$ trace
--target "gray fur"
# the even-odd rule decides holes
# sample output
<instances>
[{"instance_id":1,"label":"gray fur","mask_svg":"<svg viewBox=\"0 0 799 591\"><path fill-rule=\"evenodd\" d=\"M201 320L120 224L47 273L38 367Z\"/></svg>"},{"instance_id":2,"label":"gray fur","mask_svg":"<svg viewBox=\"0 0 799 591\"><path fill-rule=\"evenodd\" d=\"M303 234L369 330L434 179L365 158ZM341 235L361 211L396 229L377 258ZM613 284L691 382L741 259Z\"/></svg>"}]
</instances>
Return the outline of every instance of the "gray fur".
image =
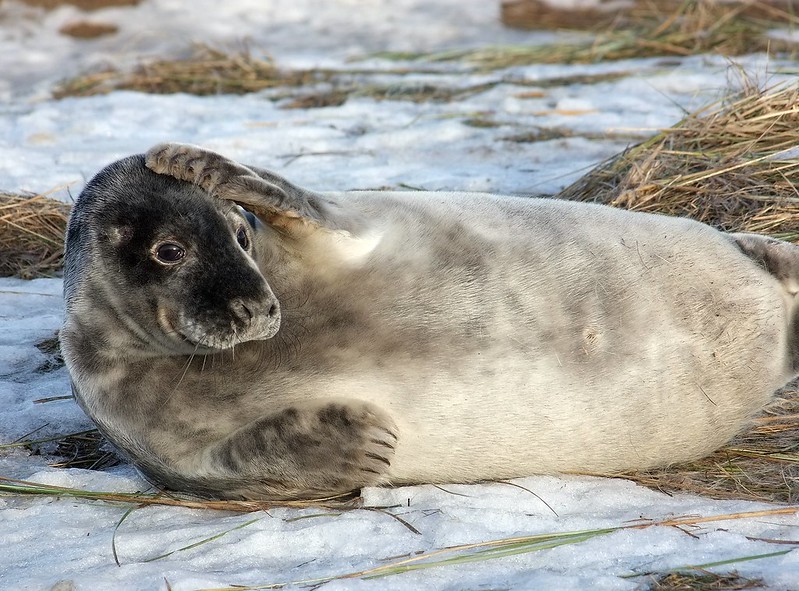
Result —
<instances>
[{"instance_id":1,"label":"gray fur","mask_svg":"<svg viewBox=\"0 0 799 591\"><path fill-rule=\"evenodd\" d=\"M92 180L76 203L67 240L63 348L78 400L102 431L150 477L165 486L213 496L248 498L324 495L368 485L501 479L537 473L622 470L660 466L705 455L729 440L777 389L799 373L795 317L799 248L757 236L724 234L697 222L579 203L462 193L384 192L316 193L294 186L278 176L191 146L170 144L153 147L145 159L134 157L115 163ZM171 269L152 262L152 243L167 235L190 244L191 258ZM240 214L231 201L250 209L259 217L249 251L236 244ZM182 317L193 329L164 333L158 316ZM253 318L240 312L244 301Z\"/></svg>"}]
</instances>

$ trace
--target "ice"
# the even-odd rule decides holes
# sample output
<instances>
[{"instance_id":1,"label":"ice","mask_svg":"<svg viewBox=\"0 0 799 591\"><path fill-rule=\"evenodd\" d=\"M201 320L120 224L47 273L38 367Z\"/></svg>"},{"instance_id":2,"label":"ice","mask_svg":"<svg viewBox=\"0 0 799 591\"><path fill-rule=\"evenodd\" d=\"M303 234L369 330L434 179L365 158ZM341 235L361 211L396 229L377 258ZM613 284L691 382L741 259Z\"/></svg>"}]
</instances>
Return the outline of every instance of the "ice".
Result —
<instances>
[{"instance_id":1,"label":"ice","mask_svg":"<svg viewBox=\"0 0 799 591\"><path fill-rule=\"evenodd\" d=\"M604 159L680 119L685 112L717 99L740 80L727 60L713 56L631 60L600 64L522 66L491 72L471 72L461 63L431 64L429 73L397 75L390 70L414 65L371 56L377 51L443 51L500 44L542 43L564 34L518 32L500 26L497 2L394 0L232 0L228 2L149 0L134 8L108 8L89 14L67 6L46 13L10 0L0 4L0 190L50 191L67 202L105 164L165 140L202 144L245 162L273 168L301 185L327 190L390 188L458 189L523 194L552 194ZM347 512L275 508L250 515L164 507L137 508L68 498L0 496L0 589L37 591L114 589L119 591L192 590L236 584L255 585L322 579L372 568L425 551L516 536L622 526L684 515L719 515L773 508L762 504L658 493L624 480L571 476L533 476L508 483L365 489L363 508ZM761 540L799 540L799 517L771 515L686 526L620 530L575 544L493 560L424 569L378 579L348 578L322 584L325 590L573 589L634 590L643 580L624 576L793 549ZM255 53L271 53L282 67L385 70L365 80L352 73L354 83L382 84L396 91L425 86L465 92L456 100L411 102L395 96L352 96L342 105L316 109L286 109L291 99L270 91L242 96L151 95L118 91L102 96L53 100L49 94L58 80L109 64L125 68L147 58L183 55L192 41L233 48L249 43ZM69 396L69 377L50 352L35 345L53 337L62 320L61 279L30 280L0 279L0 444L80 432L93 426ZM28 479L45 485L114 492L148 491L151 486L126 463L103 471L51 468L53 444L42 444L43 456L19 446L0 449L0 477ZM762 580L771 589L795 589L799 581L799 551L715 568ZM93 41L77 41L56 33L63 24L84 18L119 25L120 33ZM792 67L755 55L737 61L761 83L774 83L789 76ZM224 536L189 549L182 548L224 532Z\"/></svg>"}]
</instances>

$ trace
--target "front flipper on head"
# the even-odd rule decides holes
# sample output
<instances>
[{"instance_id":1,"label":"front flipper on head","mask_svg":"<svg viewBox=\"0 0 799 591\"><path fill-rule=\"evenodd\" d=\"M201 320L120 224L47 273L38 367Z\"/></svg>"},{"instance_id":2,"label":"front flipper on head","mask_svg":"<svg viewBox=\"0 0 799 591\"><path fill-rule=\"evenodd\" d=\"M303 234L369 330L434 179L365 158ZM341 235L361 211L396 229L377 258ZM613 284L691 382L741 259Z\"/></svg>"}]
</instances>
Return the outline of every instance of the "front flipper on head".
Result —
<instances>
[{"instance_id":1,"label":"front flipper on head","mask_svg":"<svg viewBox=\"0 0 799 591\"><path fill-rule=\"evenodd\" d=\"M209 194L219 198L236 202L252 212L266 223L290 231L317 228L350 231L354 229L336 208L336 204L312 192L293 185L271 173L269 179L264 178L251 169L219 154L190 144L164 143L152 147L145 155L146 166L157 173L166 175L195 184Z\"/></svg>"}]
</instances>

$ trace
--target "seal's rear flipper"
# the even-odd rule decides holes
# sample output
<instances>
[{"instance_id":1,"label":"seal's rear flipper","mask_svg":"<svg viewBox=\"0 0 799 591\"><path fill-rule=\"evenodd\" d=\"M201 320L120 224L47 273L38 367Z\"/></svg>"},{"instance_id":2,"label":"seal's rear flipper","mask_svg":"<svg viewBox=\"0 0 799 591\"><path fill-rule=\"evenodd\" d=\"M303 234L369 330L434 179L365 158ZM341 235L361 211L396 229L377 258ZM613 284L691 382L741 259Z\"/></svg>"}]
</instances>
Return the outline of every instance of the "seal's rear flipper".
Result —
<instances>
[{"instance_id":1,"label":"seal's rear flipper","mask_svg":"<svg viewBox=\"0 0 799 591\"><path fill-rule=\"evenodd\" d=\"M799 246L786 242L755 234L741 233L735 233L730 235L742 251L780 281L788 293L792 295L799 293Z\"/></svg>"},{"instance_id":2,"label":"seal's rear flipper","mask_svg":"<svg viewBox=\"0 0 799 591\"><path fill-rule=\"evenodd\" d=\"M211 195L238 203L251 211L266 223L289 232L299 232L315 228L356 233L358 229L358 216L343 215L338 204L331 199L296 186L275 174L265 171L256 171L214 152L190 144L167 143L154 146L145 155L146 166L155 172L193 183Z\"/></svg>"}]
</instances>

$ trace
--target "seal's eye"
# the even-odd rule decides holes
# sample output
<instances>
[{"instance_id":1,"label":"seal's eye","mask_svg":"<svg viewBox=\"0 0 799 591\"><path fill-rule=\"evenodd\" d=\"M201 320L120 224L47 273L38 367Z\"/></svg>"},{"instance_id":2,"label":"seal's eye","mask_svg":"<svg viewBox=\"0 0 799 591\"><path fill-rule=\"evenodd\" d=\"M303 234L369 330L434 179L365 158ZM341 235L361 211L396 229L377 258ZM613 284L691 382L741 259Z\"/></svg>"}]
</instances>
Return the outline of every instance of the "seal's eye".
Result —
<instances>
[{"instance_id":1,"label":"seal's eye","mask_svg":"<svg viewBox=\"0 0 799 591\"><path fill-rule=\"evenodd\" d=\"M184 248L177 244L173 243L162 243L156 250L156 257L160 262L168 264L175 264L179 262L184 258L185 254Z\"/></svg>"},{"instance_id":2,"label":"seal's eye","mask_svg":"<svg viewBox=\"0 0 799 591\"><path fill-rule=\"evenodd\" d=\"M239 227L236 236L237 241L241 247L245 250L249 249L250 242L244 227Z\"/></svg>"}]
</instances>

